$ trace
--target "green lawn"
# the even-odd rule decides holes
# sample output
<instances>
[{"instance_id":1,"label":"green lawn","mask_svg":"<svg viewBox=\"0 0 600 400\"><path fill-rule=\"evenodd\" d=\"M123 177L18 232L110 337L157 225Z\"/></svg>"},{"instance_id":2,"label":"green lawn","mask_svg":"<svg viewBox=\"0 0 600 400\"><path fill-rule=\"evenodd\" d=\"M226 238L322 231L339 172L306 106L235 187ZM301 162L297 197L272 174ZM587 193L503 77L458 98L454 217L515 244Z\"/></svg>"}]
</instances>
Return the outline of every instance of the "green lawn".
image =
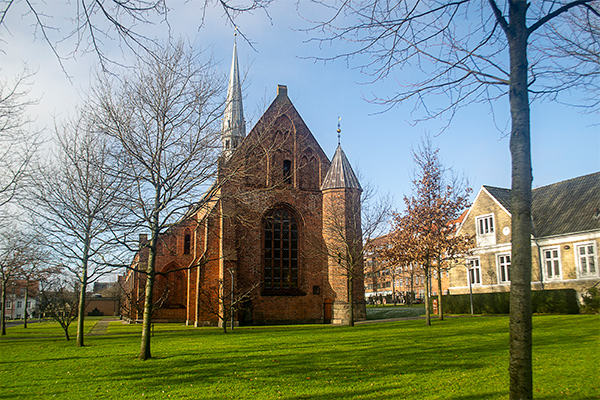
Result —
<instances>
[{"instance_id":1,"label":"green lawn","mask_svg":"<svg viewBox=\"0 0 600 400\"><path fill-rule=\"evenodd\" d=\"M62 341L60 329L53 336L51 324L31 324L25 337L21 326L9 328L8 336L0 339L0 399L58 398L63 399L182 399L371 399L506 399L508 389L508 317L454 318L425 327L423 319L359 325L355 327L308 326L241 328L227 335L215 328L195 328L157 323L153 340L153 359L143 362L137 360L140 326L111 323L107 335L86 337L88 347L76 348L74 342ZM534 383L535 399L600 399L600 317L581 315L534 317Z\"/></svg>"}]
</instances>

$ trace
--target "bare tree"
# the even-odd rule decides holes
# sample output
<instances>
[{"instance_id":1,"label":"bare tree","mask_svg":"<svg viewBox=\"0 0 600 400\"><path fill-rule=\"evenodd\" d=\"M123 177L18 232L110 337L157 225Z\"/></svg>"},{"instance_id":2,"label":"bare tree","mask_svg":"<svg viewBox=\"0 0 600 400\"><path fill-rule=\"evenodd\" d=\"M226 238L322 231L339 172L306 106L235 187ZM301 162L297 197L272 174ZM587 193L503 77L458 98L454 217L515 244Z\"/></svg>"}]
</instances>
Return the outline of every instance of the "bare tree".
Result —
<instances>
[{"instance_id":1,"label":"bare tree","mask_svg":"<svg viewBox=\"0 0 600 400\"><path fill-rule=\"evenodd\" d=\"M0 314L1 320L0 335L6 335L5 313L6 305L7 290L9 283L17 279L23 266L29 262L29 257L28 238L15 228L10 226L5 226L0 232L0 286L2 298Z\"/></svg>"},{"instance_id":2,"label":"bare tree","mask_svg":"<svg viewBox=\"0 0 600 400\"><path fill-rule=\"evenodd\" d=\"M423 73L392 96L378 99L389 107L411 99L425 111L425 117L452 116L461 107L478 102L490 102L508 96L512 126L510 138L512 165L511 205L512 225L512 253L510 345L510 399L524 399L533 397L531 340L532 336L531 307L531 252L529 243L531 232L531 191L532 173L530 143L530 98L556 97L565 89L597 87L596 75L600 67L597 61L598 41L590 27L597 26L600 13L594 0L553 1L546 0L532 3L525 0L505 1L492 0L475 4L471 1L441 2L433 0L410 2L393 2L382 0L340 1L332 5L319 0L314 0L326 8L331 16L315 24L314 30L324 34L315 40L326 41L345 40L355 48L337 56L344 59L363 54L370 59L360 66L376 80L384 79L405 67L417 65ZM564 40L555 33L568 31L564 25L573 13L580 13L580 24L569 25L576 30L567 38L579 38L575 41ZM425 101L428 95L447 100L441 108L429 109ZM597 54L591 58L573 56L571 49L579 54ZM597 105L597 97L592 97L588 105Z\"/></svg>"},{"instance_id":3,"label":"bare tree","mask_svg":"<svg viewBox=\"0 0 600 400\"><path fill-rule=\"evenodd\" d=\"M156 36L148 31L147 26L164 25L170 35L172 28L168 18L170 9L168 0L129 0L125 1L113 0L104 1L92 0L78 0L59 7L54 3L32 0L21 2L13 0L0 3L0 27L9 30L11 15L20 15L31 22L22 24L33 27L33 34L40 37L51 49L61 65L63 60L77 53L95 53L103 69L114 63L106 44L115 41L137 54L152 53L157 44ZM180 4L176 6L193 8L194 13L199 13L198 26L203 26L208 8L217 7L221 9L227 23L237 27L237 17L241 14L260 10L266 12L267 6L274 0L205 0L197 3ZM241 35L250 43L241 30ZM63 11L65 15L57 15Z\"/></svg>"},{"instance_id":4,"label":"bare tree","mask_svg":"<svg viewBox=\"0 0 600 400\"><path fill-rule=\"evenodd\" d=\"M51 275L41 282L40 293L41 299L40 312L59 323L64 332L65 338L68 342L70 340L69 329L70 324L78 317L79 301L81 297L78 291L80 286L77 282L77 278L61 273L60 268L56 268L57 273Z\"/></svg>"},{"instance_id":5,"label":"bare tree","mask_svg":"<svg viewBox=\"0 0 600 400\"><path fill-rule=\"evenodd\" d=\"M159 236L185 216L190 207L216 178L217 152L219 145L218 129L215 125L220 116L221 96L224 82L214 76L211 63L200 64L198 59L181 42L174 46L157 50L158 58L148 58L139 60L135 69L120 81L107 76L102 79L95 92L96 108L101 129L114 142L114 149L123 167L120 171L131 189L132 197L126 200L135 226L143 226L150 231L150 237L146 245L150 252L143 272L146 276L144 316L140 356L142 360L150 358L150 332L153 302L153 289L156 272L155 265Z\"/></svg>"},{"instance_id":6,"label":"bare tree","mask_svg":"<svg viewBox=\"0 0 600 400\"><path fill-rule=\"evenodd\" d=\"M44 245L45 241L38 235L31 235L26 250L28 255L21 256L25 262L21 267L17 273L17 279L22 283L24 296L23 302L25 306L25 311L23 317L24 322L23 327L27 329L28 314L27 309L27 305L29 301L29 295L39 297L39 285L41 281L46 280L52 275L57 272L55 268L49 266L50 257L47 250Z\"/></svg>"},{"instance_id":7,"label":"bare tree","mask_svg":"<svg viewBox=\"0 0 600 400\"><path fill-rule=\"evenodd\" d=\"M32 160L40 144L39 135L29 131L31 120L26 114L27 107L35 103L28 99L28 91L26 86L32 74L24 70L12 81L1 79L0 84L0 220L4 220L7 216L7 207L22 191L26 185L31 172Z\"/></svg>"},{"instance_id":8,"label":"bare tree","mask_svg":"<svg viewBox=\"0 0 600 400\"><path fill-rule=\"evenodd\" d=\"M39 169L41 173L36 174L35 184L31 192L33 202L29 210L35 215L46 236L46 243L69 272L79 280L79 287L77 343L78 347L84 346L84 326L87 285L112 270L107 264L115 264L116 246L115 235L118 221L124 219L124 205L120 202L122 194L127 192L127 188L120 176L108 172L108 163L113 160L109 156L109 144L106 138L98 133L93 120L89 119L90 112L81 110L77 117L56 129L57 156Z\"/></svg>"},{"instance_id":9,"label":"bare tree","mask_svg":"<svg viewBox=\"0 0 600 400\"><path fill-rule=\"evenodd\" d=\"M246 302L250 300L254 297L256 289L260 288L260 283L257 282L249 286L236 285L235 280L235 272L231 268L228 275L230 279L218 279L218 287L210 286L202 287L198 296L198 305L201 310L218 318L222 327L224 333L227 333L227 324L230 320L230 326L233 331L234 327L234 319L236 314Z\"/></svg>"}]
</instances>

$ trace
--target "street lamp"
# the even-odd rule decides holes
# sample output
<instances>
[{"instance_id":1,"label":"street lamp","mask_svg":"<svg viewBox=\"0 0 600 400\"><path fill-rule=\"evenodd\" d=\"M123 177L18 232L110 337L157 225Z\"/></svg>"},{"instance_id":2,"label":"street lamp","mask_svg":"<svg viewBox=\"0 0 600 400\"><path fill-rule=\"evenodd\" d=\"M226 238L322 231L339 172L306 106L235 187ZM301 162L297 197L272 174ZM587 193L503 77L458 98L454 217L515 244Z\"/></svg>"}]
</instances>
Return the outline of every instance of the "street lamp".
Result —
<instances>
[{"instance_id":1,"label":"street lamp","mask_svg":"<svg viewBox=\"0 0 600 400\"><path fill-rule=\"evenodd\" d=\"M467 276L469 284L470 298L470 307L471 315L474 315L473 299L472 284L471 274L470 261L467 260L465 266L467 269Z\"/></svg>"}]
</instances>

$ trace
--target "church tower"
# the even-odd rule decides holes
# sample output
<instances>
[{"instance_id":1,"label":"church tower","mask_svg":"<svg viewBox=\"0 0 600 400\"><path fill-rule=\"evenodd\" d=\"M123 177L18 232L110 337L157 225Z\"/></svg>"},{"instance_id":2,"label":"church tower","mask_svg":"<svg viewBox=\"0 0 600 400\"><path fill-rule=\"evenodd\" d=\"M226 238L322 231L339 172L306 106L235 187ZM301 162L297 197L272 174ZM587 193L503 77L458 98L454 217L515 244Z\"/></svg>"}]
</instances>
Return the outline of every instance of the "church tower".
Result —
<instances>
[{"instance_id":1,"label":"church tower","mask_svg":"<svg viewBox=\"0 0 600 400\"><path fill-rule=\"evenodd\" d=\"M328 275L331 292L327 294L332 300L331 320L333 324L349 324L351 314L354 320L366 319L366 312L364 300L364 275L362 253L361 207L360 200L362 189L339 142L336 151L321 188L323 196L323 236L327 250L328 266Z\"/></svg>"},{"instance_id":2,"label":"church tower","mask_svg":"<svg viewBox=\"0 0 600 400\"><path fill-rule=\"evenodd\" d=\"M226 102L222 126L222 153L225 159L228 159L233 151L237 148L246 135L245 122L243 111L241 85L239 73L237 50L237 42L234 42L232 61Z\"/></svg>"}]
</instances>

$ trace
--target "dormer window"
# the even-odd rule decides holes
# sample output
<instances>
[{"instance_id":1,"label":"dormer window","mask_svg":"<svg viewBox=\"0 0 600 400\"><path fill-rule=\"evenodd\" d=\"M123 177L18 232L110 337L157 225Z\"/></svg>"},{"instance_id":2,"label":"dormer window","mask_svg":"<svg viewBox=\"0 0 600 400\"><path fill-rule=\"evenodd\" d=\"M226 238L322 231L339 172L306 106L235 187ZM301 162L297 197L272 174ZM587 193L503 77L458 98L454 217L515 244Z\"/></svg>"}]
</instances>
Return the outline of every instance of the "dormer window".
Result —
<instances>
[{"instance_id":1,"label":"dormer window","mask_svg":"<svg viewBox=\"0 0 600 400\"><path fill-rule=\"evenodd\" d=\"M289 160L284 160L283 163L283 179L284 183L292 184L291 183L291 161Z\"/></svg>"},{"instance_id":2,"label":"dormer window","mask_svg":"<svg viewBox=\"0 0 600 400\"><path fill-rule=\"evenodd\" d=\"M492 214L485 215L476 217L477 246L483 246L492 245L496 244L495 228L494 221L494 215Z\"/></svg>"},{"instance_id":3,"label":"dormer window","mask_svg":"<svg viewBox=\"0 0 600 400\"><path fill-rule=\"evenodd\" d=\"M486 215L488 216L478 217L477 219L478 235L484 235L489 234L494 232L494 226L493 215Z\"/></svg>"}]
</instances>

